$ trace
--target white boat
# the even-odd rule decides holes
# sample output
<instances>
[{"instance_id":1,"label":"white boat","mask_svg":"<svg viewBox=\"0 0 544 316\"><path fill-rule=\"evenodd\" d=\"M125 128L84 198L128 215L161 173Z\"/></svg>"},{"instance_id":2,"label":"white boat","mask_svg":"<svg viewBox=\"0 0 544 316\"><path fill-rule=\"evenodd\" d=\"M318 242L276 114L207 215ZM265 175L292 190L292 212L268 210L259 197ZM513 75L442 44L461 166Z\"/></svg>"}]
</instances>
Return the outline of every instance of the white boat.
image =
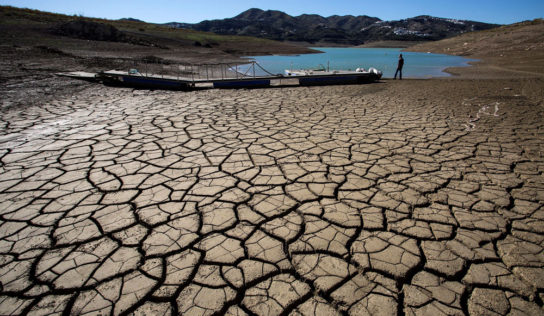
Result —
<instances>
[{"instance_id":1,"label":"white boat","mask_svg":"<svg viewBox=\"0 0 544 316\"><path fill-rule=\"evenodd\" d=\"M329 71L324 66L314 69L285 70L285 75L288 77L295 77L299 78L300 85L314 85L337 84L344 84L359 83L372 82L378 80L382 77L382 72L373 67L366 70L362 68L358 68L354 71L336 70Z\"/></svg>"},{"instance_id":2,"label":"white boat","mask_svg":"<svg viewBox=\"0 0 544 316\"><path fill-rule=\"evenodd\" d=\"M360 74L362 73L378 75L381 79L382 72L372 67L367 70L363 68L358 68L354 71L347 70L335 70L329 71L323 67L321 64L320 67L315 69L303 69L289 70L285 70L285 76L301 76L322 75L326 75L349 74Z\"/></svg>"}]
</instances>

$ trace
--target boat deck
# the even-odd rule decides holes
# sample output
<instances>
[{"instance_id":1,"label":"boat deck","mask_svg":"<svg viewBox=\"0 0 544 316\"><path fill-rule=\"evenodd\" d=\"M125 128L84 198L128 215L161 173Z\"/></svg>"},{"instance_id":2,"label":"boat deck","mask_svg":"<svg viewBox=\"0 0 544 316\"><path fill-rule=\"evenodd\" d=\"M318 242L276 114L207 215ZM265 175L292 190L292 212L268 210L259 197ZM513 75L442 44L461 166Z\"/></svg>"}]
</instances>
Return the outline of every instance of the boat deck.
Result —
<instances>
[{"instance_id":1,"label":"boat deck","mask_svg":"<svg viewBox=\"0 0 544 316\"><path fill-rule=\"evenodd\" d=\"M201 78L193 76L180 76L149 74L145 75L138 72L131 72L114 70L97 73L79 72L58 73L57 75L78 79L101 82L107 84L127 86L142 88L159 89L167 89L184 90L214 88L255 88L268 87L301 86L369 83L380 79L382 75L370 72L336 71L310 71L306 74L299 74L286 76L282 75L254 76L242 75L235 74L233 77L211 77Z\"/></svg>"}]
</instances>

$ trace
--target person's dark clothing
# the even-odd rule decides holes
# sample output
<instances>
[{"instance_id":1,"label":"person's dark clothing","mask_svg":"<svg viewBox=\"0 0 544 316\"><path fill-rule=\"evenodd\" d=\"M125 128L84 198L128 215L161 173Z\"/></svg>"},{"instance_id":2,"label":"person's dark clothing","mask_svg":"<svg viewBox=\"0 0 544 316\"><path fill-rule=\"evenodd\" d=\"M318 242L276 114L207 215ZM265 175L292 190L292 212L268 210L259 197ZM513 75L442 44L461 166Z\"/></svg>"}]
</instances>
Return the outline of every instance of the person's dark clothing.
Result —
<instances>
[{"instance_id":1,"label":"person's dark clothing","mask_svg":"<svg viewBox=\"0 0 544 316\"><path fill-rule=\"evenodd\" d=\"M402 69L404 64L404 60L401 54L399 57L397 70L396 70L395 74L394 79L396 79L398 73L400 76L400 80L402 80Z\"/></svg>"}]
</instances>

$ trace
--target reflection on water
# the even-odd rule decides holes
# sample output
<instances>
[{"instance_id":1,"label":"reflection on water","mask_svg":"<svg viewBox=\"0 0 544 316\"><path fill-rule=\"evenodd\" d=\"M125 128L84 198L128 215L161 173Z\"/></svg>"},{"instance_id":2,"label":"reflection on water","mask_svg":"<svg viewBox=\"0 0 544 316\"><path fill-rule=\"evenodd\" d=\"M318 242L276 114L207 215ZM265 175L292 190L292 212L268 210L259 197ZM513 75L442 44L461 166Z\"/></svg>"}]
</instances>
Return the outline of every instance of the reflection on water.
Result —
<instances>
[{"instance_id":1,"label":"reflection on water","mask_svg":"<svg viewBox=\"0 0 544 316\"><path fill-rule=\"evenodd\" d=\"M325 66L330 65L330 69L341 70L354 70L357 68L363 68L367 69L371 67L377 68L383 72L385 78L392 78L397 66L398 56L401 52L405 60L403 71L403 77L408 78L424 78L450 76L442 70L446 68L453 67L467 66L469 62L474 60L456 56L426 53L402 52L400 48L323 48L313 48L324 52L319 54L307 54L292 56L248 56L248 58L255 60L266 69L272 73L277 74L284 74L285 69L311 69L321 65Z\"/></svg>"}]
</instances>

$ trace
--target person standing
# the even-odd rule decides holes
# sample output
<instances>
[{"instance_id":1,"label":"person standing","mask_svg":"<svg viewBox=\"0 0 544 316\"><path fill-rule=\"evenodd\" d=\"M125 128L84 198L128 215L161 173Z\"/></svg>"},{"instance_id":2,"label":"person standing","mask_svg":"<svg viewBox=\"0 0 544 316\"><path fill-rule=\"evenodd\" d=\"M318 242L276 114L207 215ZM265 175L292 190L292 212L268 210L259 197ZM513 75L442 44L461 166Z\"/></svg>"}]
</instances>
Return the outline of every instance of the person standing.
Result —
<instances>
[{"instance_id":1,"label":"person standing","mask_svg":"<svg viewBox=\"0 0 544 316\"><path fill-rule=\"evenodd\" d=\"M402 79L402 69L404 64L404 60L402 54L400 54L399 57L398 64L394 77L395 80L398 72L400 75L399 77L401 81Z\"/></svg>"}]
</instances>

